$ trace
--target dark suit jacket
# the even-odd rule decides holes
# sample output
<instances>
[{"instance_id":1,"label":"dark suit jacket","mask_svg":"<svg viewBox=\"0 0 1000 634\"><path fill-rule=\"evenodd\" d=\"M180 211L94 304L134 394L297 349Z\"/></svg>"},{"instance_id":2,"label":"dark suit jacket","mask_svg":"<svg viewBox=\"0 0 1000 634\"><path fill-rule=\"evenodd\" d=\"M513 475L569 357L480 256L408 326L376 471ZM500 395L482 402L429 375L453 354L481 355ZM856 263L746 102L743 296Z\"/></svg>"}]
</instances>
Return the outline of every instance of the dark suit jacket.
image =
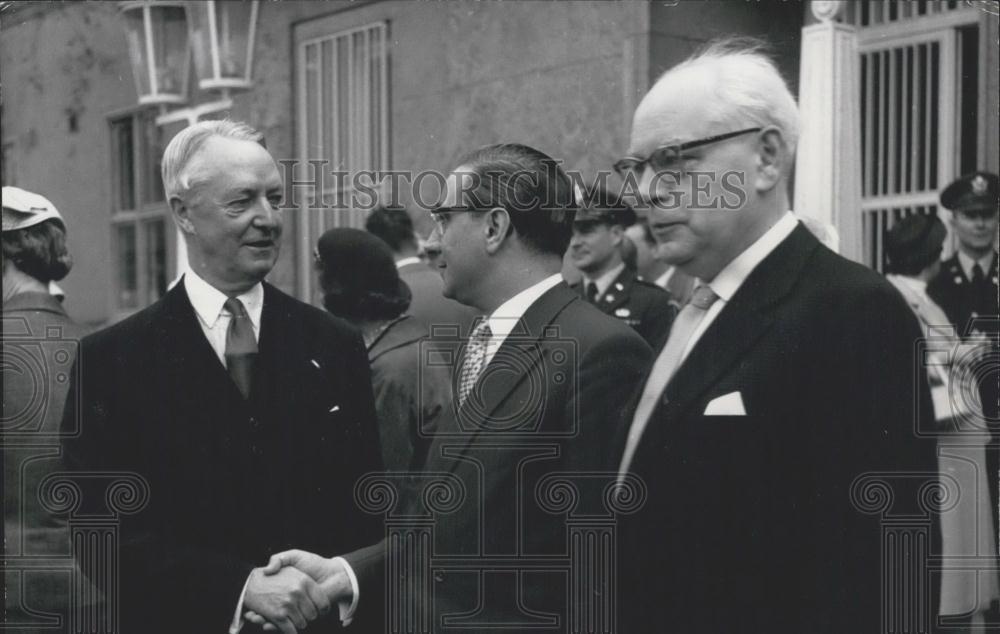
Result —
<instances>
[{"instance_id":1,"label":"dark suit jacket","mask_svg":"<svg viewBox=\"0 0 1000 634\"><path fill-rule=\"evenodd\" d=\"M412 295L411 303L407 311L429 328L438 325L459 325L462 333L467 335L471 324L476 315L474 310L442 295L443 284L440 274L430 268L423 262L407 264L399 269L400 278L410 287Z\"/></svg>"},{"instance_id":2,"label":"dark suit jacket","mask_svg":"<svg viewBox=\"0 0 1000 634\"><path fill-rule=\"evenodd\" d=\"M652 351L632 329L600 312L561 282L529 306L518 327L505 341L480 376L478 384L460 409L442 418L431 445L426 472L452 474L464 484L466 496L456 510L441 517L436 526L435 555L455 556L475 566L481 557L491 556L516 562L528 555L565 553L566 528L562 519L542 511L536 500L536 485L543 476L557 471L613 469L608 444L614 433L617 415L649 363ZM523 631L524 627L509 624L528 618L516 606L518 595L527 609L553 614L563 613L567 579L563 575L526 573L520 586L514 585L515 572L487 573L480 581L477 570L439 570L434 576L433 632L440 630L443 616L475 611L480 591L487 597L479 614L449 624L459 632L477 631L506 624L510 631ZM359 577L362 592L359 610L386 611L380 597L366 600L380 588L384 561L381 546L347 556ZM410 510L414 513L422 500L415 498ZM528 565L514 563L515 570Z\"/></svg>"},{"instance_id":3,"label":"dark suit jacket","mask_svg":"<svg viewBox=\"0 0 1000 634\"><path fill-rule=\"evenodd\" d=\"M360 335L352 327L265 284L258 359L250 400L244 400L205 337L182 283L148 309L84 339L80 356L81 381L71 389L64 422L80 421L83 433L64 444L70 470L133 472L149 482L149 504L135 515L122 517L119 538L121 632L223 632L227 629L246 578L253 567L263 565L271 554L292 547L325 553L339 553L370 542L380 534L379 524L354 506L353 487L358 476L381 465L367 357Z\"/></svg>"},{"instance_id":4,"label":"dark suit jacket","mask_svg":"<svg viewBox=\"0 0 1000 634\"><path fill-rule=\"evenodd\" d=\"M667 387L648 424L632 463L632 471L647 482L649 497L642 511L622 518L620 632L700 632L855 633L880 632L882 541L878 516L862 514L852 503L852 481L867 472L919 472L926 475L921 483L936 479L935 441L915 438L916 425L930 430L933 417L924 374L916 359L915 345L921 335L911 311L893 287L872 271L833 254L800 225L754 270L701 337ZM703 416L707 403L731 392L740 392L747 416ZM916 492L895 481L895 512L918 511ZM632 415L630 409L617 444L621 448ZM931 601L909 609L937 609L936 593ZM937 540L937 517L933 517L932 542Z\"/></svg>"},{"instance_id":5,"label":"dark suit jacket","mask_svg":"<svg viewBox=\"0 0 1000 634\"><path fill-rule=\"evenodd\" d=\"M426 431L433 429L442 413L452 406L452 393L451 376L447 369L428 362L428 326L411 315L403 315L380 334L368 348L383 457L385 468L392 471L419 470L425 462L428 445Z\"/></svg>"},{"instance_id":6,"label":"dark suit jacket","mask_svg":"<svg viewBox=\"0 0 1000 634\"><path fill-rule=\"evenodd\" d=\"M596 305L601 311L622 321L635 329L655 351L665 342L677 312L669 294L658 286L640 279L626 267L617 277L604 294L599 297ZM585 297L583 281L575 283L572 287Z\"/></svg>"}]
</instances>

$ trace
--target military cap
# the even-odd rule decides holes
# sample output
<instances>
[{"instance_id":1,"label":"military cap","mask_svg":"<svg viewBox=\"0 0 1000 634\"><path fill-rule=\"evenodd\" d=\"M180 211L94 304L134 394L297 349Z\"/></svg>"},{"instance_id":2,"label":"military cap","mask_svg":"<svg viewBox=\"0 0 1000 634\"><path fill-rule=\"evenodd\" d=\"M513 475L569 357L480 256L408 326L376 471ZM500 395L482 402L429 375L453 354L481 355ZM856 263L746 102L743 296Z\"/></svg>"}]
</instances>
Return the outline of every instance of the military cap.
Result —
<instances>
[{"instance_id":1,"label":"military cap","mask_svg":"<svg viewBox=\"0 0 1000 634\"><path fill-rule=\"evenodd\" d=\"M620 225L624 227L630 226L636 222L636 215L632 208L618 197L612 195L602 188L596 188L589 191L587 196L580 201L580 207L574 217L574 224L599 224Z\"/></svg>"},{"instance_id":2,"label":"military cap","mask_svg":"<svg viewBox=\"0 0 1000 634\"><path fill-rule=\"evenodd\" d=\"M998 196L998 175L986 172L978 171L960 177L948 185L942 192L940 196L941 206L954 211L979 210L989 210L996 211L1000 200Z\"/></svg>"}]
</instances>

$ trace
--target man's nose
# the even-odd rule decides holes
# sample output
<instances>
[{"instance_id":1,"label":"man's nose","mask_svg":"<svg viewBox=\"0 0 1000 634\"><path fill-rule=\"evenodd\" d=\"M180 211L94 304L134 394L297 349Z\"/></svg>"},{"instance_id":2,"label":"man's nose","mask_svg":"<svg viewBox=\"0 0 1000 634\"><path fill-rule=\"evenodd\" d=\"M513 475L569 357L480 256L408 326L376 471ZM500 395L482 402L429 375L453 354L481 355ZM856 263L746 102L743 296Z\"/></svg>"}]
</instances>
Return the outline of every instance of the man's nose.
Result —
<instances>
[{"instance_id":1,"label":"man's nose","mask_svg":"<svg viewBox=\"0 0 1000 634\"><path fill-rule=\"evenodd\" d=\"M425 244L425 251L429 252L433 251L440 252L441 246L440 244L441 234L440 226L435 222L431 232L426 239Z\"/></svg>"},{"instance_id":2,"label":"man's nose","mask_svg":"<svg viewBox=\"0 0 1000 634\"><path fill-rule=\"evenodd\" d=\"M270 229L276 228L281 225L282 215L280 208L275 208L267 198L263 198L258 203L258 208L254 216L253 222L256 227Z\"/></svg>"}]
</instances>

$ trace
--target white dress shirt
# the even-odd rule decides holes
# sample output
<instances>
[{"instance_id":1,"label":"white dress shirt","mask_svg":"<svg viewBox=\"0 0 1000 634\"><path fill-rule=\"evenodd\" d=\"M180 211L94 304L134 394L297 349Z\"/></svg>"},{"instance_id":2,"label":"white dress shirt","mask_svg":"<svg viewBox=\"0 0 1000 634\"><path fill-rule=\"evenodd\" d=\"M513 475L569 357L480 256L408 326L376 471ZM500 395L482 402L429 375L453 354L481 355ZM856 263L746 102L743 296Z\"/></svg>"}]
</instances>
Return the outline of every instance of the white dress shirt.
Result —
<instances>
[{"instance_id":1,"label":"white dress shirt","mask_svg":"<svg viewBox=\"0 0 1000 634\"><path fill-rule=\"evenodd\" d=\"M977 260L961 251L957 251L958 260L967 280L971 281L973 278L973 267L978 263L985 277L990 276L994 255L993 251Z\"/></svg>"},{"instance_id":2,"label":"white dress shirt","mask_svg":"<svg viewBox=\"0 0 1000 634\"><path fill-rule=\"evenodd\" d=\"M184 276L184 287L190 302L198 318L199 324L208 341L222 364L226 365L225 357L226 337L232 314L223 306L229 297L211 285L190 269ZM242 302L251 321L255 338L259 342L264 290L260 282L236 298Z\"/></svg>"},{"instance_id":3,"label":"white dress shirt","mask_svg":"<svg viewBox=\"0 0 1000 634\"><path fill-rule=\"evenodd\" d=\"M708 310L689 340L682 354L682 362L694 347L699 339L757 266L789 236L799 223L798 219L789 211L756 241L728 264L707 284L718 297ZM696 287L704 282L696 281Z\"/></svg>"},{"instance_id":4,"label":"white dress shirt","mask_svg":"<svg viewBox=\"0 0 1000 634\"><path fill-rule=\"evenodd\" d=\"M511 333L530 306L546 292L562 281L561 274L557 273L522 291L508 300L500 306L489 316L488 320L491 336L487 346L483 367L487 366L507 337Z\"/></svg>"},{"instance_id":5,"label":"white dress shirt","mask_svg":"<svg viewBox=\"0 0 1000 634\"><path fill-rule=\"evenodd\" d=\"M666 291L667 286L672 278L676 271L676 266L670 266L667 270L656 279L653 283Z\"/></svg>"},{"instance_id":6,"label":"white dress shirt","mask_svg":"<svg viewBox=\"0 0 1000 634\"><path fill-rule=\"evenodd\" d=\"M598 289L597 298L602 297L624 269L626 264L621 263L595 279L584 275L584 290L586 295L586 290L589 283L594 283Z\"/></svg>"},{"instance_id":7,"label":"white dress shirt","mask_svg":"<svg viewBox=\"0 0 1000 634\"><path fill-rule=\"evenodd\" d=\"M421 259L416 256L410 256L401 259L395 262L395 265L398 270L402 268L411 264L417 264L421 263Z\"/></svg>"}]
</instances>

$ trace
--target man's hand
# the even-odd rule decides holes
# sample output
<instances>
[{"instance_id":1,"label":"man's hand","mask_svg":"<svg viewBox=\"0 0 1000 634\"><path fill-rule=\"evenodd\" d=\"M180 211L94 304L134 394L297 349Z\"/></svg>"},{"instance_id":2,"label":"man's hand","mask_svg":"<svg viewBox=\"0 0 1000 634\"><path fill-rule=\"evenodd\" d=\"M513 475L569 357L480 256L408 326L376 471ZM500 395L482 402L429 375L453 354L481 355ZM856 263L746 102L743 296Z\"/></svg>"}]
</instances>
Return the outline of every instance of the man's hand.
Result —
<instances>
[{"instance_id":1,"label":"man's hand","mask_svg":"<svg viewBox=\"0 0 1000 634\"><path fill-rule=\"evenodd\" d=\"M266 569L258 568L251 573L244 599L244 607L265 619L284 634L296 634L297 630L305 628L309 622L329 612L330 602L325 593L309 575L292 567L286 567L270 573L265 573Z\"/></svg>"},{"instance_id":2,"label":"man's hand","mask_svg":"<svg viewBox=\"0 0 1000 634\"><path fill-rule=\"evenodd\" d=\"M266 566L262 570L265 575L273 575L291 566L309 576L319 585L330 602L350 601L354 593L348 576L342 564L332 559L328 559L315 554L299 550L291 550L273 555Z\"/></svg>"}]
</instances>

